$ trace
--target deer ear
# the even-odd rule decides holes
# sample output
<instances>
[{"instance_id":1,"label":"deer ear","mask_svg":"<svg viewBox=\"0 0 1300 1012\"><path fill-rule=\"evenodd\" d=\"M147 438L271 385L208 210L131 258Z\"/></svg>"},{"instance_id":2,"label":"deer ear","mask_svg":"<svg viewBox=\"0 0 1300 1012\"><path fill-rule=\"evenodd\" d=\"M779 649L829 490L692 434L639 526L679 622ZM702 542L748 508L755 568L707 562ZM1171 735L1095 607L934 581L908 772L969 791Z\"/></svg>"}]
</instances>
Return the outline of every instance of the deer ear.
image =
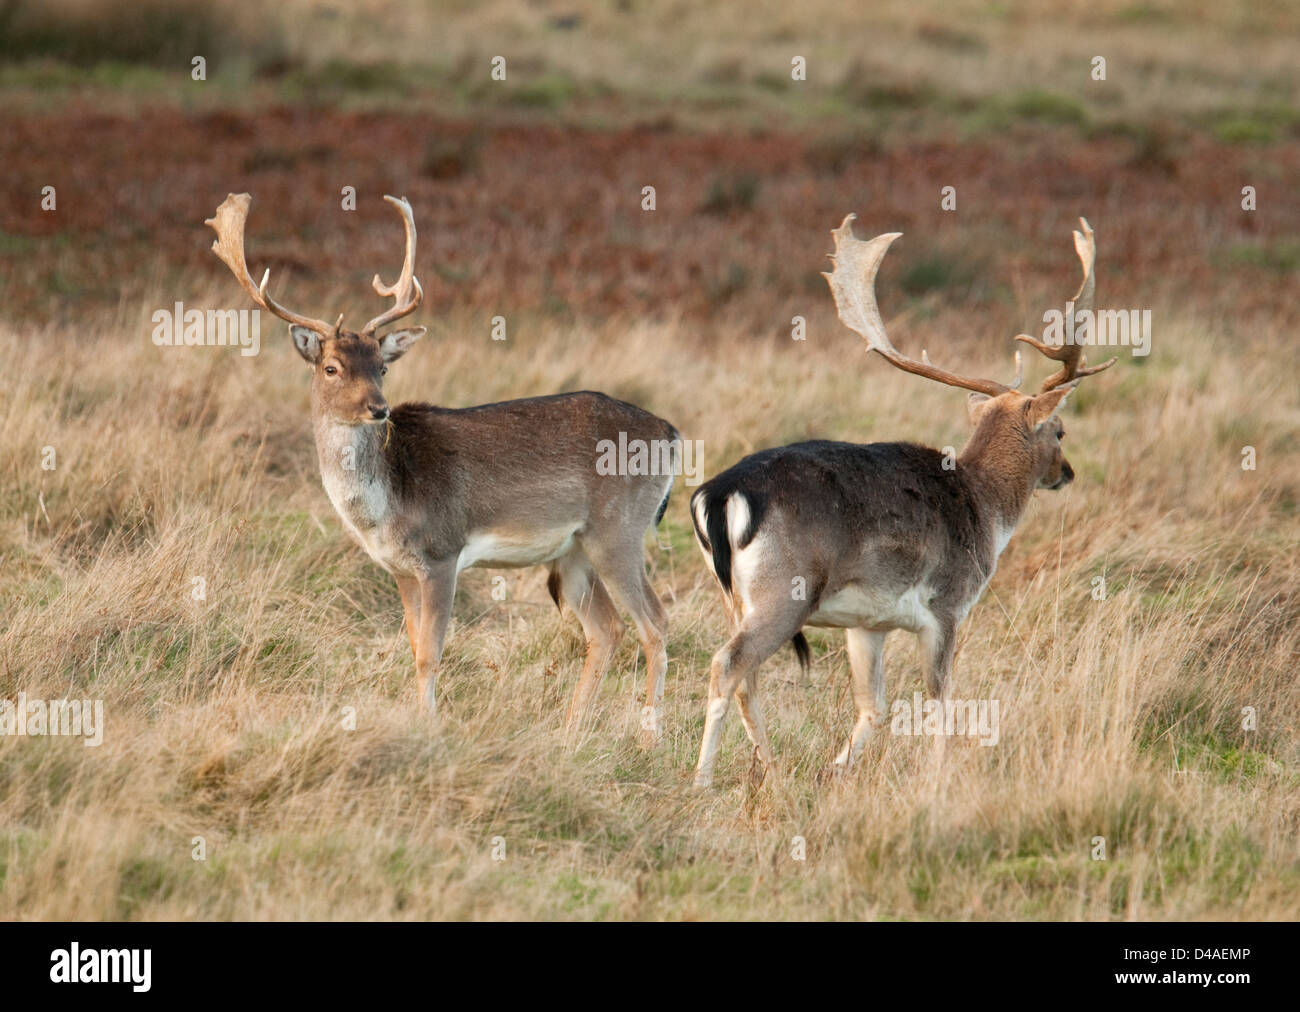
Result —
<instances>
[{"instance_id":1,"label":"deer ear","mask_svg":"<svg viewBox=\"0 0 1300 1012\"><path fill-rule=\"evenodd\" d=\"M379 346L382 358L386 364L399 358L426 332L426 328L422 326L390 332L379 339Z\"/></svg>"},{"instance_id":2,"label":"deer ear","mask_svg":"<svg viewBox=\"0 0 1300 1012\"><path fill-rule=\"evenodd\" d=\"M977 426L984 413L986 406L993 398L986 394L975 392L969 393L967 404L968 418L972 426Z\"/></svg>"},{"instance_id":3,"label":"deer ear","mask_svg":"<svg viewBox=\"0 0 1300 1012\"><path fill-rule=\"evenodd\" d=\"M309 364L316 365L320 361L322 353L320 337L314 330L298 325L290 325L290 331L296 350Z\"/></svg>"},{"instance_id":4,"label":"deer ear","mask_svg":"<svg viewBox=\"0 0 1300 1012\"><path fill-rule=\"evenodd\" d=\"M1027 422L1031 431L1037 431L1042 425L1056 414L1064 403L1067 396L1073 391L1073 387L1061 387L1033 397L1029 402L1027 410Z\"/></svg>"}]
</instances>

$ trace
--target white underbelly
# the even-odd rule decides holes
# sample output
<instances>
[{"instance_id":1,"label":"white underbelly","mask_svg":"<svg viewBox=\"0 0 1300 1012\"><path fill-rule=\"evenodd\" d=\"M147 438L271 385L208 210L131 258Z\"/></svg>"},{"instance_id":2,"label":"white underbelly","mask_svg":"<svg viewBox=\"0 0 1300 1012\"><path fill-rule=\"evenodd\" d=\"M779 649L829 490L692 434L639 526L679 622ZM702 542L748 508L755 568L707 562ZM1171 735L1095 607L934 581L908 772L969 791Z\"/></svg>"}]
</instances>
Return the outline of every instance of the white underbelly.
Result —
<instances>
[{"instance_id":1,"label":"white underbelly","mask_svg":"<svg viewBox=\"0 0 1300 1012\"><path fill-rule=\"evenodd\" d=\"M457 560L457 572L470 567L520 567L546 563L564 555L572 548L577 527L566 527L517 535L498 532L471 533Z\"/></svg>"},{"instance_id":2,"label":"white underbelly","mask_svg":"<svg viewBox=\"0 0 1300 1012\"><path fill-rule=\"evenodd\" d=\"M823 596L814 612L807 620L807 625L841 628L863 627L876 630L903 629L915 632L933 624L934 620L927 603L931 595L927 588L913 587L901 595L884 593L851 583L832 594Z\"/></svg>"}]
</instances>

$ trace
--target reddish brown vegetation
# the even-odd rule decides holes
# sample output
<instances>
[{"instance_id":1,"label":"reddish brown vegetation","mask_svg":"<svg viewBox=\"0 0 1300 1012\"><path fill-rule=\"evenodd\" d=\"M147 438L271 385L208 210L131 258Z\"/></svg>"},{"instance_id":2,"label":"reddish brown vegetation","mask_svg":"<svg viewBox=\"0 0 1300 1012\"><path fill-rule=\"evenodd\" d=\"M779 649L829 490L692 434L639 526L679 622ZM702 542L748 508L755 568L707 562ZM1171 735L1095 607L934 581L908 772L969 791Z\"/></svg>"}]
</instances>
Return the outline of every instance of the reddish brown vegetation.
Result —
<instances>
[{"instance_id":1,"label":"reddish brown vegetation","mask_svg":"<svg viewBox=\"0 0 1300 1012\"><path fill-rule=\"evenodd\" d=\"M395 225L378 203L386 191L410 197L421 229L421 269L434 313L458 306L504 311L682 314L703 324L717 312L752 314L757 328L776 331L813 296L827 298L819 276L831 229L849 209L859 212L862 231L903 230L898 272L925 255L940 255L970 271L963 284L945 286L944 302L995 308L1014 326L1011 293L1051 291L1072 269L1060 236L1080 213L1095 223L1103 249L1105 303L1147 306L1161 294L1230 284L1241 312L1297 313L1284 297L1285 274L1243 265L1222 278L1226 250L1288 242L1300 232L1300 203L1269 179L1300 178L1300 144L1269 147L1266 178L1259 149L1222 146L1198 137L1185 140L1173 174L1134 157L1134 142L1120 137L1086 141L1064 131L1003 147L996 138L888 147L876 154L863 144L826 168L825 138L774 133L689 134L661 124L606 131L545 124L479 126L422 115L277 109L258 115L224 111L193 117L164 109L128 118L81 112L0 119L0 229L9 308L40 317L116 303L121 286L146 264L223 279L202 222L229 191L253 193L251 267L273 267L273 285L339 294L354 317L374 308L367 281L377 268L392 267ZM710 189L747 179L752 199L710 208ZM63 279L58 299L44 299L41 283L56 249ZM357 188L360 214L339 211L339 190L347 184ZM45 184L58 187L58 213L41 213L38 195ZM1255 184L1264 213L1242 212L1240 190ZM940 210L940 188L957 186L958 213ZM472 134L472 157L450 157L446 147ZM656 186L658 210L641 211L641 187ZM45 260L46 271L22 270Z\"/></svg>"}]
</instances>

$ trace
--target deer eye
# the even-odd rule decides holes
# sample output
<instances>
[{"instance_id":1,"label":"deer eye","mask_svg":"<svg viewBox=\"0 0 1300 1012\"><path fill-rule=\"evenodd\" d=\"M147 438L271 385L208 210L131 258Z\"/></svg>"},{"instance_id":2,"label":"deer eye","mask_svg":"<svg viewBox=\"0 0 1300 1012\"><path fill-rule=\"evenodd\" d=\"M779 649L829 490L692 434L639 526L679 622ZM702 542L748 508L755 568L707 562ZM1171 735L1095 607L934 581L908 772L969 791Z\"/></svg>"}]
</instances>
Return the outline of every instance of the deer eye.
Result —
<instances>
[{"instance_id":1,"label":"deer eye","mask_svg":"<svg viewBox=\"0 0 1300 1012\"><path fill-rule=\"evenodd\" d=\"M386 374L388 370L386 365L381 367L381 376Z\"/></svg>"},{"instance_id":2,"label":"deer eye","mask_svg":"<svg viewBox=\"0 0 1300 1012\"><path fill-rule=\"evenodd\" d=\"M1058 432L1057 436L1059 441L1063 441L1065 437L1065 432L1063 429Z\"/></svg>"},{"instance_id":3,"label":"deer eye","mask_svg":"<svg viewBox=\"0 0 1300 1012\"><path fill-rule=\"evenodd\" d=\"M331 376L336 375L338 371L336 367L332 365L327 365L324 370L326 374Z\"/></svg>"}]
</instances>

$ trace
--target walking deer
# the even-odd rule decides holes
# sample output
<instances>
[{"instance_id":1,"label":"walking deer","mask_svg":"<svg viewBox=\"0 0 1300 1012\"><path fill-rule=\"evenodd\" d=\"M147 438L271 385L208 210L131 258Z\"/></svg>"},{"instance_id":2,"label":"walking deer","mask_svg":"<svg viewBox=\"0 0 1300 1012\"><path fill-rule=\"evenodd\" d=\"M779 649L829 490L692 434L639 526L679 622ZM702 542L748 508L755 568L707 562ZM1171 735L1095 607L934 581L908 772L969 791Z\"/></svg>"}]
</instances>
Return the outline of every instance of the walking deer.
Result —
<instances>
[{"instance_id":1,"label":"walking deer","mask_svg":"<svg viewBox=\"0 0 1300 1012\"><path fill-rule=\"evenodd\" d=\"M384 197L400 211L405 229L405 260L397 281L385 286L376 274L372 287L394 305L356 332L299 315L276 303L267 292L269 269L258 286L247 268L243 242L251 196L230 194L206 223L218 233L212 247L256 304L288 322L295 347L312 368L311 403L316 448L324 487L346 530L397 582L416 668L419 699L431 713L435 708L435 675L440 663L458 575L465 567L547 566L549 594L577 614L586 638L585 662L565 722L572 732L610 664L625 627L615 602L632 614L647 661L646 703L641 722L642 744L651 744L659 737L666 666L666 615L645 573L644 534L663 517L680 451L680 435L671 424L637 407L594 392L559 394L456 409L409 402L390 408L382 392L382 377L425 331L425 327L380 331L418 309L424 296L414 272L416 233L411 207L404 198ZM597 443L620 436L665 449L671 465L652 475L597 474Z\"/></svg>"},{"instance_id":2,"label":"walking deer","mask_svg":"<svg viewBox=\"0 0 1300 1012\"><path fill-rule=\"evenodd\" d=\"M882 258L899 233L886 233L866 242L853 236L851 213L833 233L833 270L826 274L840 320L892 366L969 392L968 412L974 432L953 465L939 451L907 443L804 442L754 453L702 485L690 500L696 538L723 593L729 612L731 638L713 658L704 733L694 782L710 786L723 721L734 692L744 726L765 769L774 763L759 704L757 670L784 643L791 640L806 671L809 657L803 626L845 628L857 722L831 769L838 771L852 765L884 711L884 643L891 629L916 633L923 647L928 694L948 705L956 630L984 590L1034 490L1064 488L1075 476L1060 447L1065 432L1057 412L1080 379L1109 367L1115 359L1089 369L1079 344L1050 346L1024 334L1016 337L1062 365L1033 396L1018 392L1023 367L1017 351L1015 380L1010 385L963 376L903 355L889 342L875 299L875 279ZM1073 239L1084 272L1075 310L1093 309L1095 241L1085 219Z\"/></svg>"}]
</instances>

